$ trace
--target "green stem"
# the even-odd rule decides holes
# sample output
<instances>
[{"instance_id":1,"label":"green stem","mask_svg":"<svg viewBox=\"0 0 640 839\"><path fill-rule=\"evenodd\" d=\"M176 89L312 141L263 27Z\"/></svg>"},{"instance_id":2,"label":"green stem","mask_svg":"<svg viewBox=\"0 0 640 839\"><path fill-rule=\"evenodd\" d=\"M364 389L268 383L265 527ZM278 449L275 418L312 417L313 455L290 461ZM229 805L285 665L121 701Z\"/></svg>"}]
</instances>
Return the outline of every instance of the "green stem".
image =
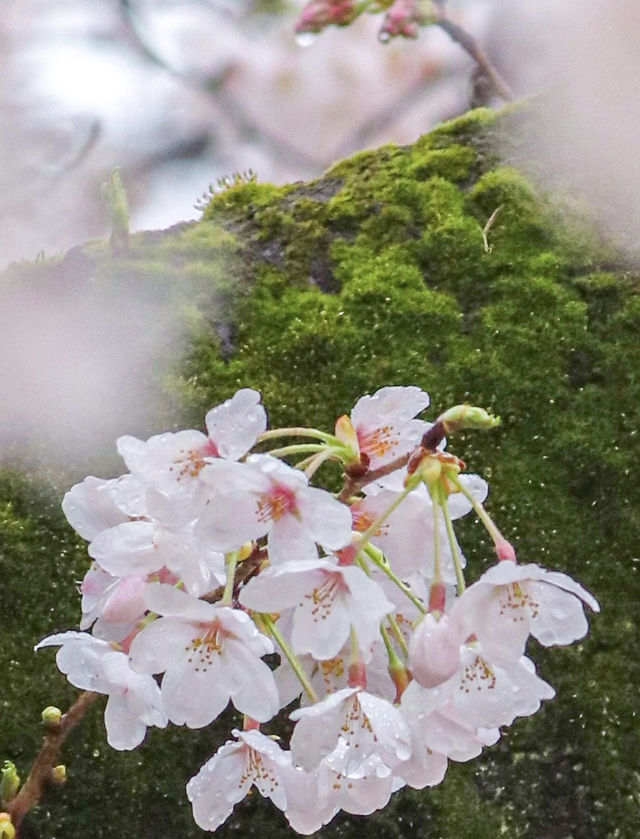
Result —
<instances>
[{"instance_id":1,"label":"green stem","mask_svg":"<svg viewBox=\"0 0 640 839\"><path fill-rule=\"evenodd\" d=\"M460 554L450 514L446 499L441 506L453 559L457 582L458 595L462 594L466 587Z\"/></svg>"},{"instance_id":2,"label":"green stem","mask_svg":"<svg viewBox=\"0 0 640 839\"><path fill-rule=\"evenodd\" d=\"M494 543L503 540L503 536L495 524L482 505L464 485L460 481L457 477L452 477L452 481L459 491L468 499L477 515L482 522L489 533Z\"/></svg>"},{"instance_id":3,"label":"green stem","mask_svg":"<svg viewBox=\"0 0 640 839\"><path fill-rule=\"evenodd\" d=\"M290 664L308 697L312 702L316 703L318 699L316 694L301 666L300 662L283 637L272 618L267 614L261 614L261 619L264 625L276 641Z\"/></svg>"},{"instance_id":4,"label":"green stem","mask_svg":"<svg viewBox=\"0 0 640 839\"><path fill-rule=\"evenodd\" d=\"M332 457L334 453L329 447L324 447L323 450L310 458L304 467L300 464L297 464L298 468L303 468L306 476L310 480L323 463Z\"/></svg>"},{"instance_id":5,"label":"green stem","mask_svg":"<svg viewBox=\"0 0 640 839\"><path fill-rule=\"evenodd\" d=\"M391 613L387 615L387 619L391 628L393 634L405 657L408 657L408 646L397 622L395 615ZM384 627L380 628L385 631Z\"/></svg>"},{"instance_id":6,"label":"green stem","mask_svg":"<svg viewBox=\"0 0 640 839\"><path fill-rule=\"evenodd\" d=\"M325 451L327 447L324 443L305 443L303 444L295 444L271 450L267 452L270 456L279 457L294 454Z\"/></svg>"},{"instance_id":7,"label":"green stem","mask_svg":"<svg viewBox=\"0 0 640 839\"><path fill-rule=\"evenodd\" d=\"M377 551L367 551L367 555L380 570L389 577L389 578L405 595L416 607L422 614L427 614L427 609L422 601L413 593L408 585L401 580L391 569L387 561L376 555Z\"/></svg>"},{"instance_id":8,"label":"green stem","mask_svg":"<svg viewBox=\"0 0 640 839\"><path fill-rule=\"evenodd\" d=\"M439 507L438 501L432 496L433 520L433 537L434 559L434 566L433 583L439 583L442 581L442 570L440 537L438 511Z\"/></svg>"},{"instance_id":9,"label":"green stem","mask_svg":"<svg viewBox=\"0 0 640 839\"><path fill-rule=\"evenodd\" d=\"M271 439L286 436L309 437L319 439L329 443L338 443L337 438L334 436L316 429L304 427L287 427L268 430L259 435L258 442L262 442Z\"/></svg>"},{"instance_id":10,"label":"green stem","mask_svg":"<svg viewBox=\"0 0 640 839\"><path fill-rule=\"evenodd\" d=\"M220 606L230 606L232 602L234 582L235 582L235 574L238 561L239 551L234 551L226 555L226 579L225 586L222 597L220 601Z\"/></svg>"}]
</instances>

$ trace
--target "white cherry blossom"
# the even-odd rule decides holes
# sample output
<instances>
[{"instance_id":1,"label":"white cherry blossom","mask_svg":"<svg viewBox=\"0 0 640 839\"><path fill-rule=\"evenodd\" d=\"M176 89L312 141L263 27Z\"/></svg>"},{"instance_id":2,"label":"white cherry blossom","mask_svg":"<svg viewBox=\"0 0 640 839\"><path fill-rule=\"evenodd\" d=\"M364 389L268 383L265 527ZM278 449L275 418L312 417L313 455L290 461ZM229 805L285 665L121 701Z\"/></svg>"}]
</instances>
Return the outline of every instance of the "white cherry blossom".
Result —
<instances>
[{"instance_id":1,"label":"white cherry blossom","mask_svg":"<svg viewBox=\"0 0 640 839\"><path fill-rule=\"evenodd\" d=\"M313 706L296 710L289 717L296 722L290 745L294 762L307 771L314 769L324 757L333 770L350 778L357 778L366 776L366 760L373 755L387 770L377 769L379 775L389 773L396 764L408 758L411 752L411 736L407 725L398 709L389 702L358 688L346 688L330 695ZM340 740L343 744L336 752Z\"/></svg>"},{"instance_id":2,"label":"white cherry blossom","mask_svg":"<svg viewBox=\"0 0 640 839\"><path fill-rule=\"evenodd\" d=\"M138 746L144 738L148 726L166 727L167 717L162 706L160 691L154 679L150 676L140 674L131 668L127 655L114 649L110 644L85 633L69 631L50 636L39 642L35 649L60 645L56 658L58 668L65 673L72 684L79 688L109 695L105 711L105 722L108 743L114 748L120 750L129 750Z\"/></svg>"},{"instance_id":3,"label":"white cherry blossom","mask_svg":"<svg viewBox=\"0 0 640 839\"><path fill-rule=\"evenodd\" d=\"M241 604L259 612L280 611L293 607L291 643L294 650L300 654L308 653L318 660L330 659L338 654L349 636L352 626L355 630L362 649L366 651L378 636L380 622L393 606L376 583L357 566L339 566L335 557L284 563L267 569L245 587L239 597Z\"/></svg>"},{"instance_id":4,"label":"white cherry blossom","mask_svg":"<svg viewBox=\"0 0 640 839\"><path fill-rule=\"evenodd\" d=\"M187 784L187 797L192 804L194 820L204 830L214 831L227 819L236 804L248 794L252 786L256 787L263 797L268 798L282 811L287 807L287 795L285 777L292 770L290 753L282 750L277 743L257 730L240 731L235 728L232 733L236 740L226 742Z\"/></svg>"},{"instance_id":5,"label":"white cherry blossom","mask_svg":"<svg viewBox=\"0 0 640 839\"><path fill-rule=\"evenodd\" d=\"M165 710L171 722L193 728L208 725L223 711L230 699L238 710L261 722L271 719L279 709L279 697L272 672L260 656L273 652L272 642L259 632L247 614L239 610L205 602L167 585L157 584L148 587L147 605L150 610L163 616L149 624L134 638L130 650L132 665L139 672L153 674L164 673L161 688Z\"/></svg>"},{"instance_id":6,"label":"white cherry blossom","mask_svg":"<svg viewBox=\"0 0 640 839\"><path fill-rule=\"evenodd\" d=\"M370 469L377 469L408 453L418 445L422 436L429 426L426 422L414 419L416 415L428 407L430 400L428 394L415 386L394 386L381 388L372 395L365 395L357 401L350 414L350 419L357 438L360 456L365 455Z\"/></svg>"},{"instance_id":7,"label":"white cherry blossom","mask_svg":"<svg viewBox=\"0 0 640 839\"><path fill-rule=\"evenodd\" d=\"M348 507L335 499L326 491L308 485L307 477L301 472L268 455L251 455L244 464L219 460L211 462L203 469L202 478L210 487L209 502L196 527L196 531L216 549L225 552L235 550L248 541L268 534L268 548L270 561L274 564L296 559L308 559L317 557L316 542L331 550L338 549L349 543L351 536L351 516Z\"/></svg>"},{"instance_id":8,"label":"white cherry blossom","mask_svg":"<svg viewBox=\"0 0 640 839\"><path fill-rule=\"evenodd\" d=\"M68 521L80 536L88 541L92 541L101 531L145 514L144 493L140 484L130 475L124 475L119 478L106 480L90 476L72 487L63 497L62 508Z\"/></svg>"},{"instance_id":9,"label":"white cherry blossom","mask_svg":"<svg viewBox=\"0 0 640 839\"><path fill-rule=\"evenodd\" d=\"M491 567L471 586L466 590L454 608L469 634L473 633L491 657L498 660L518 658L522 654L529 633L545 646L569 644L587 635L588 627L583 608L583 602L598 613L599 605L595 598L566 574L546 570L535 564L519 565L509 560L504 560Z\"/></svg>"}]
</instances>

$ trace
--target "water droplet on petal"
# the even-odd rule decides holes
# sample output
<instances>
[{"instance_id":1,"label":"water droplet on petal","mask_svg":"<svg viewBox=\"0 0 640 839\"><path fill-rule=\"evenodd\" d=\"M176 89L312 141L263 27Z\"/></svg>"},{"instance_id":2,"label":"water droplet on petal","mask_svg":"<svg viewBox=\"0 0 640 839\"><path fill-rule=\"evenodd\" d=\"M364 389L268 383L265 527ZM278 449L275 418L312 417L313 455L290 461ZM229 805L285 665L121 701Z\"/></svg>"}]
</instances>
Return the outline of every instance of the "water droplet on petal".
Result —
<instances>
[{"instance_id":1,"label":"water droplet on petal","mask_svg":"<svg viewBox=\"0 0 640 839\"><path fill-rule=\"evenodd\" d=\"M388 43L391 39L391 34L387 31L383 29L378 33L378 40L383 43Z\"/></svg>"},{"instance_id":2,"label":"water droplet on petal","mask_svg":"<svg viewBox=\"0 0 640 839\"><path fill-rule=\"evenodd\" d=\"M301 47L307 47L312 45L316 37L314 33L310 32L300 32L295 35L296 44Z\"/></svg>"}]
</instances>

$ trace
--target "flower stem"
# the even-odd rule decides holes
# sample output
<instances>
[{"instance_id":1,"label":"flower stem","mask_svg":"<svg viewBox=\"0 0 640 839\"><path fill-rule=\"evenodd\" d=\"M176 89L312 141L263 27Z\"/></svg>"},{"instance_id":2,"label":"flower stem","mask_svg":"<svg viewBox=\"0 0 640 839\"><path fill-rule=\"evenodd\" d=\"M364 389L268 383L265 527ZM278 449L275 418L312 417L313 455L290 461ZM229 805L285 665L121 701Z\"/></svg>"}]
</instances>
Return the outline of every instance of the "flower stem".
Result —
<instances>
[{"instance_id":1,"label":"flower stem","mask_svg":"<svg viewBox=\"0 0 640 839\"><path fill-rule=\"evenodd\" d=\"M308 697L312 702L316 703L318 699L316 694L301 666L300 661L284 639L272 618L267 614L261 614L260 617L265 627L276 641L290 664Z\"/></svg>"},{"instance_id":2,"label":"flower stem","mask_svg":"<svg viewBox=\"0 0 640 839\"><path fill-rule=\"evenodd\" d=\"M294 454L313 452L322 452L327 449L326 445L322 443L304 443L302 444L295 444L274 449L267 452L270 455L276 457L281 457Z\"/></svg>"},{"instance_id":3,"label":"flower stem","mask_svg":"<svg viewBox=\"0 0 640 839\"><path fill-rule=\"evenodd\" d=\"M401 631L394 614L390 613L386 616L392 632L405 657L408 657L408 647L405 639ZM385 629L381 626L381 630Z\"/></svg>"},{"instance_id":4,"label":"flower stem","mask_svg":"<svg viewBox=\"0 0 640 839\"><path fill-rule=\"evenodd\" d=\"M442 510L449 543L453 559L457 582L458 595L462 594L466 587L460 554L446 498L441 506Z\"/></svg>"},{"instance_id":5,"label":"flower stem","mask_svg":"<svg viewBox=\"0 0 640 839\"><path fill-rule=\"evenodd\" d=\"M477 515L484 525L492 539L494 543L501 542L504 538L496 525L486 511L481 502L476 499L470 491L462 483L457 477L452 477L452 481L459 491L468 499Z\"/></svg>"},{"instance_id":6,"label":"flower stem","mask_svg":"<svg viewBox=\"0 0 640 839\"><path fill-rule=\"evenodd\" d=\"M427 610L424 604L411 590L409 586L405 583L393 572L388 563L376 550L372 551L366 550L367 555L371 560L405 595L416 607L422 614L427 614Z\"/></svg>"},{"instance_id":7,"label":"flower stem","mask_svg":"<svg viewBox=\"0 0 640 839\"><path fill-rule=\"evenodd\" d=\"M325 447L315 455L310 458L304 467L302 467L302 464L297 464L298 468L303 468L306 476L310 480L323 463L335 453L328 447Z\"/></svg>"},{"instance_id":8,"label":"flower stem","mask_svg":"<svg viewBox=\"0 0 640 839\"><path fill-rule=\"evenodd\" d=\"M306 437L316 438L327 442L334 443L338 442L334 435L329 434L313 428L301 427L287 427L268 430L259 435L258 442L262 442L270 439L287 436Z\"/></svg>"},{"instance_id":9,"label":"flower stem","mask_svg":"<svg viewBox=\"0 0 640 839\"><path fill-rule=\"evenodd\" d=\"M405 488L394 500L369 526L366 530L362 533L354 555L354 560L359 556L366 547L371 537L374 536L379 528L407 496L413 489L413 487L409 488Z\"/></svg>"},{"instance_id":10,"label":"flower stem","mask_svg":"<svg viewBox=\"0 0 640 839\"><path fill-rule=\"evenodd\" d=\"M220 601L220 606L230 606L232 602L236 568L238 563L239 551L232 551L226 555L226 581L222 597Z\"/></svg>"}]
</instances>

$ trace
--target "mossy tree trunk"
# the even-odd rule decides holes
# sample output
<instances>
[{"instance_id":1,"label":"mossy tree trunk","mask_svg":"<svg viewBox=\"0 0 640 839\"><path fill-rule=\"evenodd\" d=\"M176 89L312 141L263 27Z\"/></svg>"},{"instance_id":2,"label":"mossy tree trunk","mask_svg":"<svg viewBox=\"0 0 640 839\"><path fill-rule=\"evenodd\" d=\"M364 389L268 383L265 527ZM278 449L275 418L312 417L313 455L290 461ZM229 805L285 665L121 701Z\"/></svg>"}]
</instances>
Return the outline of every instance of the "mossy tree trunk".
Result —
<instances>
[{"instance_id":1,"label":"mossy tree trunk","mask_svg":"<svg viewBox=\"0 0 640 839\"><path fill-rule=\"evenodd\" d=\"M632 838L640 834L639 657L637 611L639 601L640 487L631 468L640 460L640 302L638 276L585 225L543 200L520 173L503 162L511 117L478 110L427 135L410 148L387 147L340 162L317 182L282 187L240 182L212 199L201 222L133 237L127 258L113 258L106 243L77 248L59 263L14 267L2 283L73 284L75 294L108 294L113 284L140 283L162 290L170 304L172 288L189 289L190 349L154 387L157 414L154 426L200 426L206 409L244 385L261 389L273 425L311 423L328 428L362 394L388 384L418 384L431 393L433 412L467 399L501 414L503 426L490 434L458 435L449 447L491 483L489 507L522 559L572 573L599 598L604 612L592 620L591 636L570 649L533 651L543 677L554 685L559 695L533 718L518 720L495 746L471 764L452 765L444 782L434 790L399 792L388 809L367 821L344 815L322 831L321 836L407 836L470 839L503 835L536 839ZM58 510L62 492L5 469L0 484L2 667L1 758L12 758L24 773L37 747L39 710L49 703L64 705L73 694L44 653L36 660L31 647L45 634L77 624L78 606L74 584L88 566L84 548L66 526ZM98 708L69 743L66 756L70 779L65 788L54 791L30 817L28 831L42 839L126 836L179 839L197 836L183 786L225 734L224 724L207 731L151 731L140 751L122 754L107 749ZM255 795L239 808L218 835L288 836L285 819ZM490 546L466 524L460 533L474 578L492 559ZM483 228L498 206L498 212L484 245Z\"/></svg>"}]
</instances>

